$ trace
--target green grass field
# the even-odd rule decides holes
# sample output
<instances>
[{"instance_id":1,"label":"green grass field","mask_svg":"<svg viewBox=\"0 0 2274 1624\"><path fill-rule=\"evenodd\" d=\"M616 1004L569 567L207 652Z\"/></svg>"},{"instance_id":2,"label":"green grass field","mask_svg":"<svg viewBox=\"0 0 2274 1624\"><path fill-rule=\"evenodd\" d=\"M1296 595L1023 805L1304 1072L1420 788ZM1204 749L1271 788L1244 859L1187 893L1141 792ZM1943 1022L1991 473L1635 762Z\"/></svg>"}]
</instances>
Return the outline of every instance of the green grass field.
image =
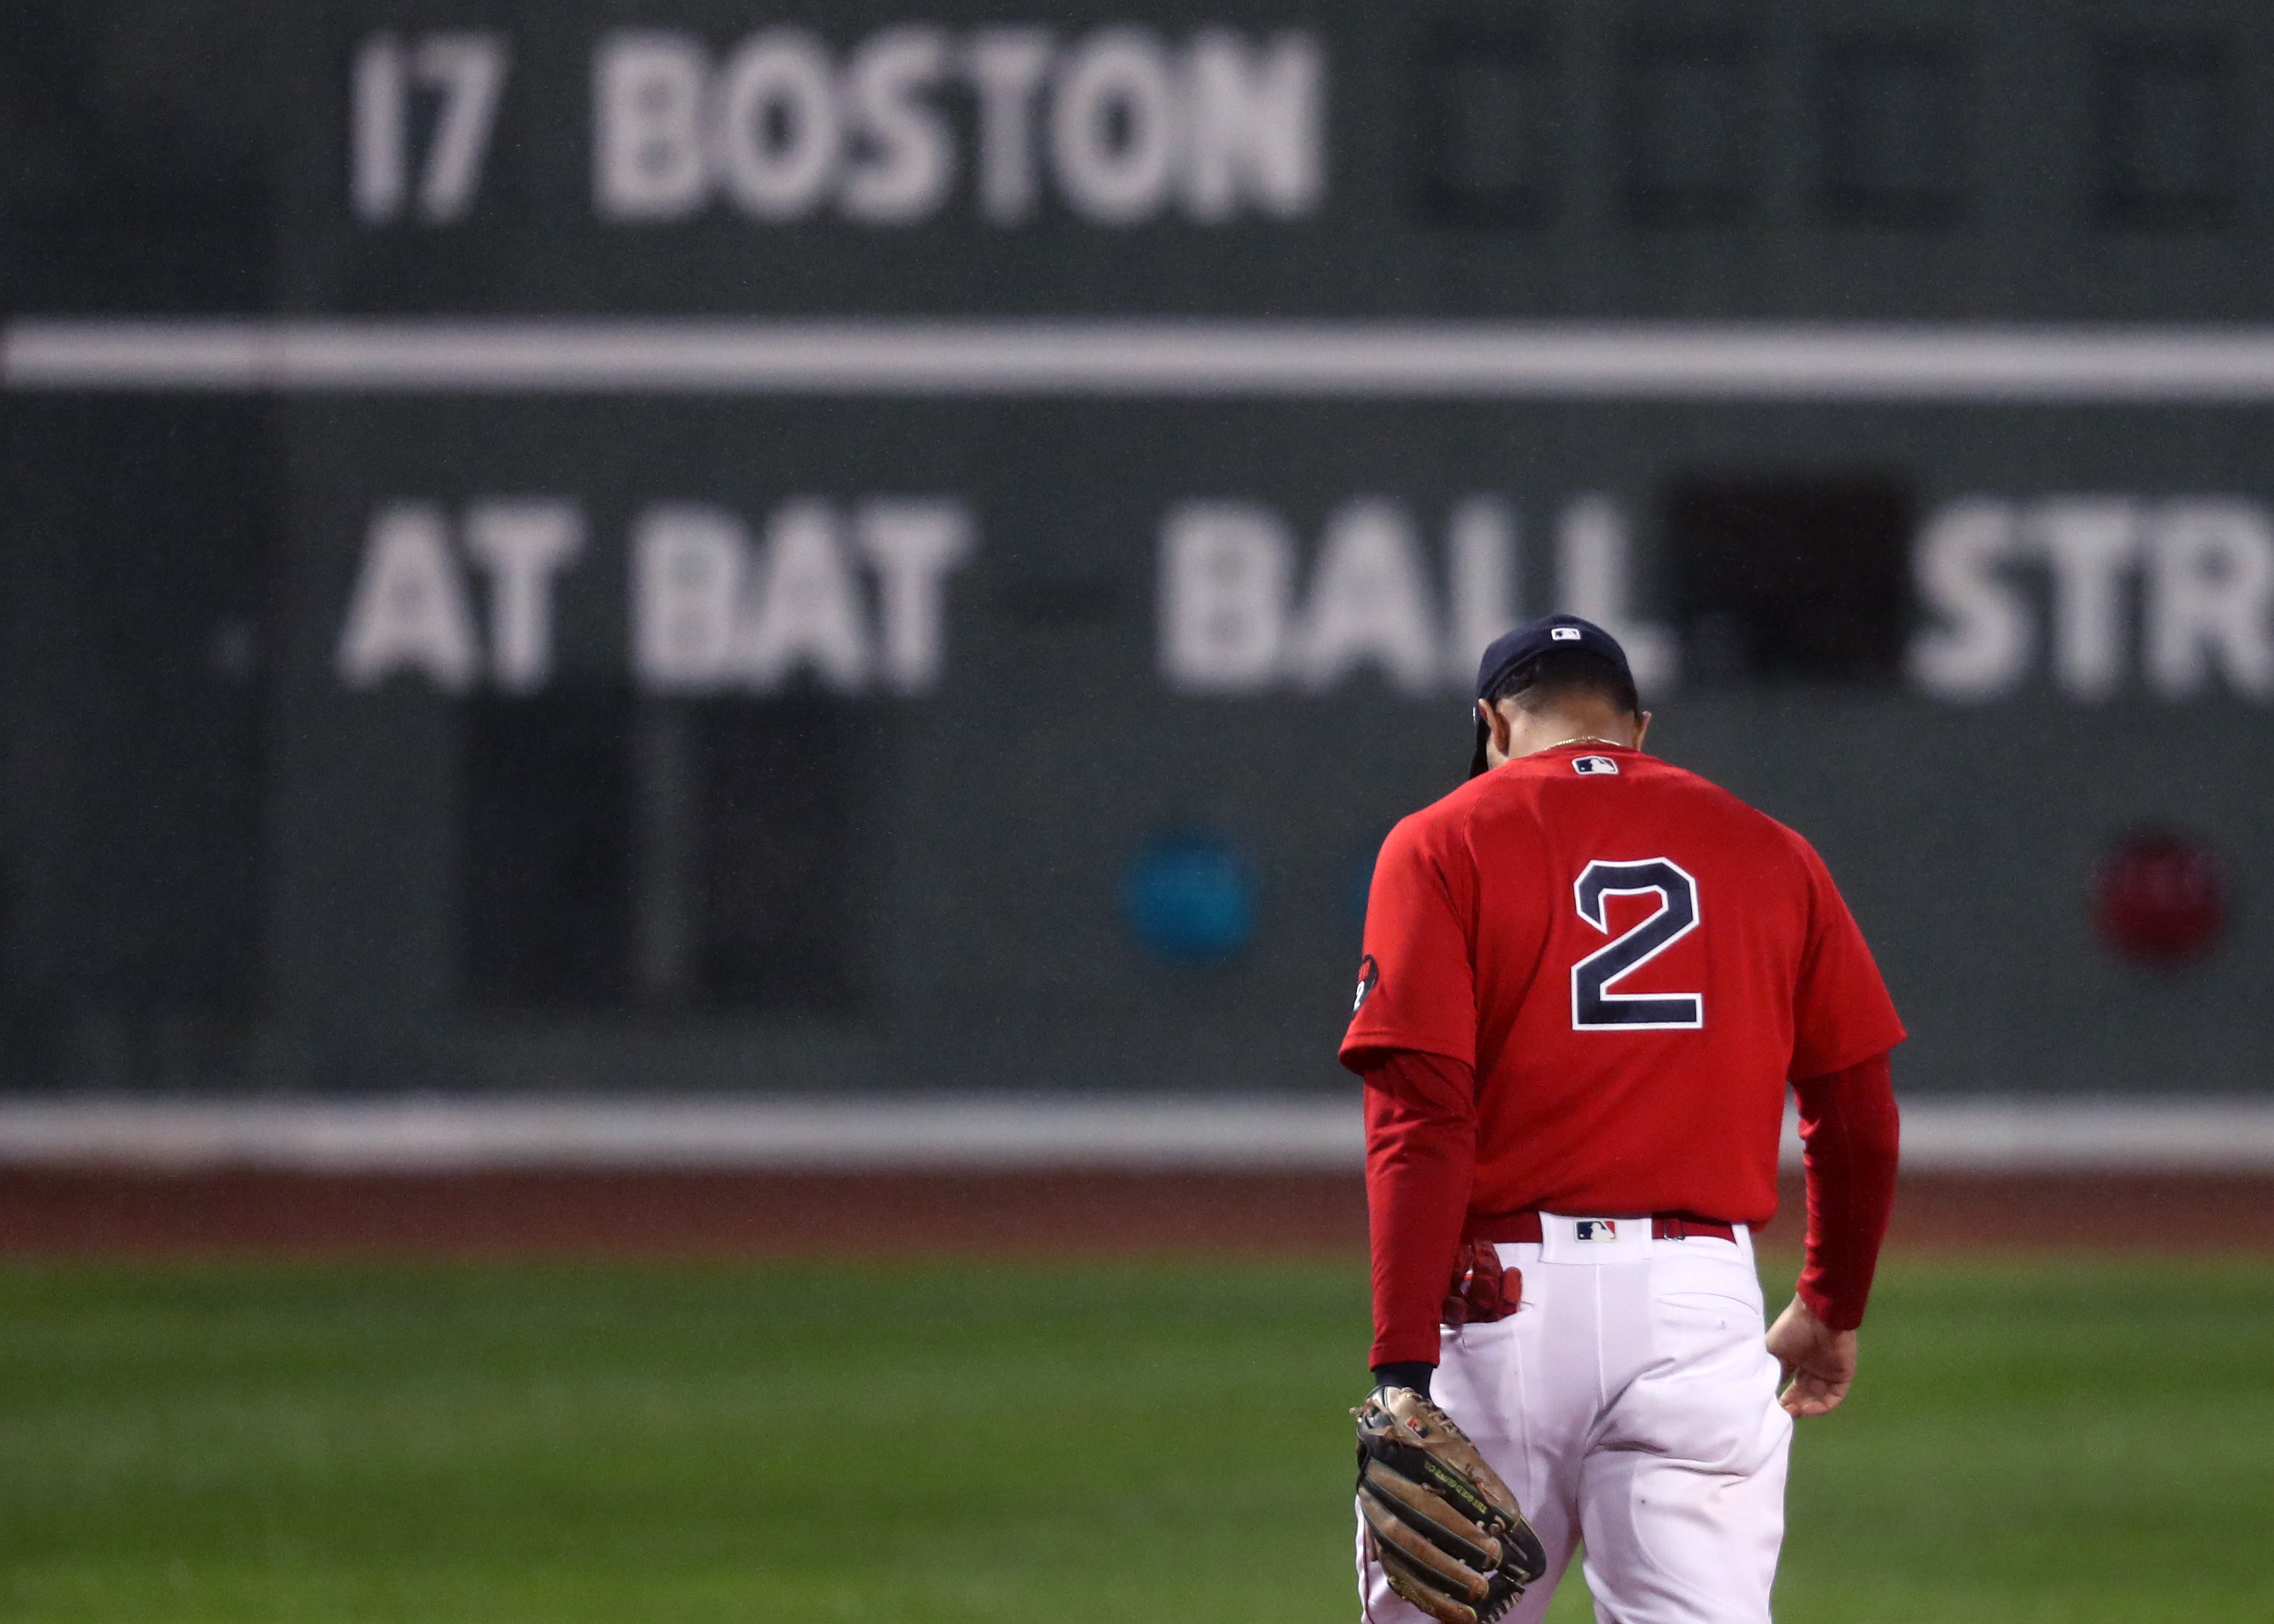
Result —
<instances>
[{"instance_id":1,"label":"green grass field","mask_svg":"<svg viewBox=\"0 0 2274 1624\"><path fill-rule=\"evenodd\" d=\"M1362 1389L1363 1274L1350 1265L989 1266L934 1262L849 1267L24 1267L0 1268L0 1619L43 1621L889 1620L894 1624L1214 1624L1350 1620L1346 1410ZM1782 1620L2261 1623L2274 1614L2274 1276L2266 1265L2150 1263L1892 1267L1867 1334L1864 1382L1844 1413L1803 1427L1779 1616ZM1587 1616L1575 1578L1554 1617Z\"/></svg>"}]
</instances>

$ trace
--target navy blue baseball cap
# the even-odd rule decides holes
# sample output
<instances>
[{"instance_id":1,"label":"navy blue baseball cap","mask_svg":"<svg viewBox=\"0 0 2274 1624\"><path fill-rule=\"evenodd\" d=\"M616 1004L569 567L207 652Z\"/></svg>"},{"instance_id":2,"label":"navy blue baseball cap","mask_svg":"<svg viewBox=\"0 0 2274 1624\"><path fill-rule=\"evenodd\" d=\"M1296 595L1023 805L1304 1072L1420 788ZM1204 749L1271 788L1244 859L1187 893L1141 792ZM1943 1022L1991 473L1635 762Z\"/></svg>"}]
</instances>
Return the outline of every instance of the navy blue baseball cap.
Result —
<instances>
[{"instance_id":1,"label":"navy blue baseball cap","mask_svg":"<svg viewBox=\"0 0 2274 1624\"><path fill-rule=\"evenodd\" d=\"M1480 663L1476 699L1487 702L1495 689L1516 669L1556 650L1580 650L1608 660L1631 683L1633 679L1626 655L1615 638L1598 625L1575 615L1560 613L1540 617L1503 635L1487 647ZM1469 776L1472 778L1487 771L1486 748L1489 734L1487 725L1481 714L1475 716L1475 746Z\"/></svg>"}]
</instances>

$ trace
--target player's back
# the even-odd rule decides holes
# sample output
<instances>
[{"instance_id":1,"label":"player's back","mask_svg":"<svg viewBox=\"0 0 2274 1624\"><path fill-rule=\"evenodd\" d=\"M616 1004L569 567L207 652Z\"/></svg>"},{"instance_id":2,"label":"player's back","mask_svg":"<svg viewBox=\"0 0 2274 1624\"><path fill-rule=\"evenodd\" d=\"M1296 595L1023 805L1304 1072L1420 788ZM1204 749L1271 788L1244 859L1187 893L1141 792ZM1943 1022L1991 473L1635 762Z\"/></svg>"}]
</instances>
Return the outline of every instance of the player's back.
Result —
<instances>
[{"instance_id":1,"label":"player's back","mask_svg":"<svg viewBox=\"0 0 2274 1624\"><path fill-rule=\"evenodd\" d=\"M1479 778L1399 827L1443 877L1472 951L1479 1110L1478 1210L1530 1208L1570 1213L1689 1212L1731 1221L1762 1222L1774 1211L1776 1150L1786 1081L1855 1063L1855 1042L1886 1043L1884 1034L1848 1033L1809 988L1822 959L1869 958L1816 853L1796 835L1705 778L1636 751L1589 744L1528 756Z\"/></svg>"},{"instance_id":2,"label":"player's back","mask_svg":"<svg viewBox=\"0 0 2274 1624\"><path fill-rule=\"evenodd\" d=\"M1524 1492L1540 1560L1484 1575L1473 1540L1442 1539L1438 1522L1404 1516L1367 1466L1361 1485L1361 1596L1368 1619L1445 1617L1560 1574L1584 1533L1589 1584L1606 1618L1769 1620L1792 1415L1836 1405L1854 1373L1854 1339L1893 1188L1896 1117L1886 1054L1904 1034L1859 930L1806 841L1706 780L1640 753L1650 726L1618 642L1592 621L1555 614L1495 638L1479 661L1470 781L1394 829L1376 861L1344 1064L1363 1078L1377 1403L1434 1395L1455 1437ZM1799 1083L1811 1205L1808 1261L1796 1299L1767 1333L1751 1232L1775 1212L1779 1127L1788 1079ZM1532 1591L1525 1614L1546 1612L1549 1595ZM1780 1363L1795 1384L1777 1396Z\"/></svg>"}]
</instances>

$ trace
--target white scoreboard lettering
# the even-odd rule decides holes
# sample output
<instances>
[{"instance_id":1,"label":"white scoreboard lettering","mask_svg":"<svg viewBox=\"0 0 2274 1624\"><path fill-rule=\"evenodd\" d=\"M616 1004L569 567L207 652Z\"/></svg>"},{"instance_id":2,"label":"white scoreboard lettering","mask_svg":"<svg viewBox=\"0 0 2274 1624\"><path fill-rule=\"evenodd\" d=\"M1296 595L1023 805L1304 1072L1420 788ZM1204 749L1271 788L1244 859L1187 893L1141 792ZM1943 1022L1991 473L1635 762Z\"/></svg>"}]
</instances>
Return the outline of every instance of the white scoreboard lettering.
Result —
<instances>
[{"instance_id":1,"label":"white scoreboard lettering","mask_svg":"<svg viewBox=\"0 0 2274 1624\"><path fill-rule=\"evenodd\" d=\"M508 72L508 49L502 35L486 32L430 33L408 42L390 34L365 39L353 59L350 114L350 192L355 215L365 223L381 223L412 214L428 224L447 224L464 218L474 206Z\"/></svg>"},{"instance_id":2,"label":"white scoreboard lettering","mask_svg":"<svg viewBox=\"0 0 2274 1624\"><path fill-rule=\"evenodd\" d=\"M1186 693L1245 696L1278 691L1324 694L1362 671L1412 696L1469 690L1486 645L1526 616L1517 509L1498 496L1475 494L1455 504L1445 519L1442 597L1422 536L1407 505L1382 497L1352 497L1328 516L1306 582L1292 528L1272 508L1247 501L1188 501L1165 516L1160 535L1160 673L1170 688ZM1555 605L1606 625L1626 646L1638 682L1648 690L1675 678L1675 643L1669 630L1632 613L1628 527L1622 509L1608 496L1585 492L1564 503L1555 522Z\"/></svg>"},{"instance_id":3,"label":"white scoreboard lettering","mask_svg":"<svg viewBox=\"0 0 2274 1624\"><path fill-rule=\"evenodd\" d=\"M627 29L603 37L593 58L593 199L601 218L624 224L686 220L719 203L753 221L799 221L828 211L880 226L924 221L944 210L965 177L983 219L1007 225L1033 218L1050 186L1076 216L1106 227L1142 223L1175 208L1196 222L1220 223L1246 213L1285 220L1314 213L1325 192L1324 53L1314 35L1292 30L1255 41L1224 28L1204 28L1179 43L1148 28L1119 25L1062 42L1043 28L992 27L960 34L913 24L880 30L840 55L814 33L786 26L756 31L720 55L694 34ZM973 99L976 115L963 132L945 106L956 90Z\"/></svg>"},{"instance_id":4,"label":"white scoreboard lettering","mask_svg":"<svg viewBox=\"0 0 2274 1624\"><path fill-rule=\"evenodd\" d=\"M772 691L803 670L839 693L922 694L937 685L943 671L946 579L971 556L975 530L964 508L950 500L870 500L847 511L818 500L799 499L776 508L756 543L735 515L704 504L665 504L649 508L635 523L632 547L632 645L635 674L644 688L668 692ZM874 614L859 577L864 567L876 579Z\"/></svg>"},{"instance_id":5,"label":"white scoreboard lettering","mask_svg":"<svg viewBox=\"0 0 2274 1624\"><path fill-rule=\"evenodd\" d=\"M598 218L619 226L673 223L719 208L758 223L784 223L832 214L881 227L923 222L966 196L982 220L1005 226L1034 219L1050 198L1093 225L1124 228L1175 214L1201 223L1307 217L1323 203L1327 179L1325 51L1316 34L1291 28L1258 39L1216 26L1176 37L1126 24L1064 38L1039 26L992 26L961 32L913 22L885 27L842 49L802 26L764 26L720 49L693 33L665 28L618 29L596 40L590 62L591 197ZM461 31L366 36L353 53L349 97L349 202L359 222L452 225L474 213L498 123L512 52L501 33Z\"/></svg>"},{"instance_id":6,"label":"white scoreboard lettering","mask_svg":"<svg viewBox=\"0 0 2274 1624\"><path fill-rule=\"evenodd\" d=\"M2274 525L2261 504L2232 496L2159 500L2124 495L2087 495L2017 501L1982 496L1953 502L1931 517L1914 550L1914 568L1922 603L1931 620L1910 650L1912 679L1928 694L1952 701L1994 700L2016 691L2042 666L2063 693L2080 701L2105 699L2130 683L2135 647L2139 677L2150 691L2166 699L2189 699L2219 685L2248 699L2274 699Z\"/></svg>"},{"instance_id":7,"label":"white scoreboard lettering","mask_svg":"<svg viewBox=\"0 0 2274 1624\"><path fill-rule=\"evenodd\" d=\"M834 692L917 695L936 687L944 671L947 580L972 557L976 532L966 508L953 500L874 497L847 505L809 497L776 506L756 538L738 515L714 505L663 501L641 511L629 533L630 668L636 684L649 691L686 694L775 691L805 675ZM404 500L385 504L371 520L335 649L335 668L344 687L362 691L404 677L455 695L484 685L513 695L545 688L554 670L555 584L584 554L586 529L579 503L549 498L478 500L455 519L438 503Z\"/></svg>"},{"instance_id":8,"label":"white scoreboard lettering","mask_svg":"<svg viewBox=\"0 0 2274 1624\"><path fill-rule=\"evenodd\" d=\"M2069 699L2102 701L2135 683L2169 701L2219 691L2274 702L2274 521L2261 504L2234 496L2165 499L2105 495L1957 500L1931 515L1912 546L1923 626L1909 650L1911 682L1926 695L1954 703L2005 698L2043 673ZM1228 697L1329 694L1361 677L1416 699L1467 691L1484 646L1536 609L1529 603L1519 509L1504 497L1480 492L1449 505L1434 546L1410 503L1382 495L1353 495L1330 508L1308 549L1279 510L1256 500L1200 498L1171 504L1157 527L1157 668L1171 692ZM625 536L629 672L643 689L672 693L772 692L802 679L846 695L918 695L937 688L945 669L949 583L975 555L978 528L964 499L872 496L843 502L807 496L779 502L755 530L736 512L709 503L661 500L640 510ZM347 688L364 690L406 675L445 693L541 691L555 671L554 598L588 551L582 505L566 498L482 498L454 514L428 500L393 500L372 516L335 646L335 671ZM1602 623L1623 641L1645 692L1663 691L1680 676L1672 629L1637 614L1628 520L1612 497L1583 492L1555 507L1545 602Z\"/></svg>"}]
</instances>

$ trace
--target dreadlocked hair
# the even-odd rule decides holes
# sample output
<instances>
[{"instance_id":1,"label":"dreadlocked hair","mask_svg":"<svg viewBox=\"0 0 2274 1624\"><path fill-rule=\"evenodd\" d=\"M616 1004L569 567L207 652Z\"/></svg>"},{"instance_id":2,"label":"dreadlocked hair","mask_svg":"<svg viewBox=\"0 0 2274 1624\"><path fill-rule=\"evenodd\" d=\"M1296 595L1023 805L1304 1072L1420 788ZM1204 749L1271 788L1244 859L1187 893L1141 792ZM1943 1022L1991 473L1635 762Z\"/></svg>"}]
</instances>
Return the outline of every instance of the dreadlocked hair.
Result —
<instances>
[{"instance_id":1,"label":"dreadlocked hair","mask_svg":"<svg viewBox=\"0 0 2274 1624\"><path fill-rule=\"evenodd\" d=\"M1585 648L1551 649L1512 668L1495 687L1487 702L1495 706L1503 699L1513 700L1525 713L1537 716L1572 698L1587 697L1606 701L1628 716L1640 715L1639 695L1630 675L1614 661Z\"/></svg>"}]
</instances>

